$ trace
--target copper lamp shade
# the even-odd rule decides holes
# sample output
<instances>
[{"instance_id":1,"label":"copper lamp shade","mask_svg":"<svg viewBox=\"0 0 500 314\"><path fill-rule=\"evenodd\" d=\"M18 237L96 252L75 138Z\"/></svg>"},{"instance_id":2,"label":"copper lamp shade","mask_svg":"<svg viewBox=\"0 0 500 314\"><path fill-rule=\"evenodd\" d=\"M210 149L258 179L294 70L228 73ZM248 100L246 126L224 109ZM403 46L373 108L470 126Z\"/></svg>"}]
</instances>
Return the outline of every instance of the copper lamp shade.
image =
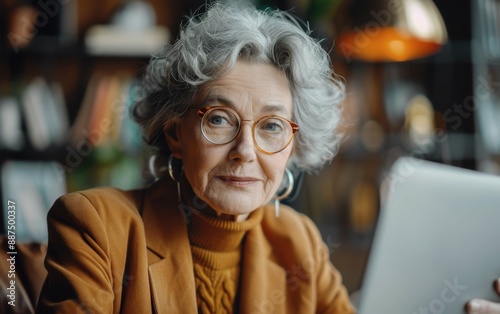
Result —
<instances>
[{"instance_id":1,"label":"copper lamp shade","mask_svg":"<svg viewBox=\"0 0 500 314\"><path fill-rule=\"evenodd\" d=\"M447 32L442 17L432 0L345 0L340 6L335 16L336 48L337 52L348 60L357 59L372 62L397 61L404 61L421 58L437 52L447 41Z\"/></svg>"}]
</instances>

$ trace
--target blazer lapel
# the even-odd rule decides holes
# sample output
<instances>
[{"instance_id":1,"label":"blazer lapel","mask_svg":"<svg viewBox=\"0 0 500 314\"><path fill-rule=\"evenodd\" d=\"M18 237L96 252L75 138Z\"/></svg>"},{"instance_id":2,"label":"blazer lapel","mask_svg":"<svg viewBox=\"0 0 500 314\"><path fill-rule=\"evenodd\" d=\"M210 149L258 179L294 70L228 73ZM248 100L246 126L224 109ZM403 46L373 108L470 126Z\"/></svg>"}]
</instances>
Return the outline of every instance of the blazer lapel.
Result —
<instances>
[{"instance_id":1,"label":"blazer lapel","mask_svg":"<svg viewBox=\"0 0 500 314\"><path fill-rule=\"evenodd\" d=\"M286 286L286 270L271 260L270 256L272 253L271 248L265 238L261 225L257 225L254 229L250 230L246 236L243 257L242 278L240 304L240 313L285 313L286 295L287 291Z\"/></svg>"},{"instance_id":2,"label":"blazer lapel","mask_svg":"<svg viewBox=\"0 0 500 314\"><path fill-rule=\"evenodd\" d=\"M178 209L176 190L175 184L170 181L160 180L147 190L142 214L143 218L147 244L150 253L148 253L150 287L151 285L153 307L157 313L197 313L197 305L192 258L186 224L183 217Z\"/></svg>"}]
</instances>

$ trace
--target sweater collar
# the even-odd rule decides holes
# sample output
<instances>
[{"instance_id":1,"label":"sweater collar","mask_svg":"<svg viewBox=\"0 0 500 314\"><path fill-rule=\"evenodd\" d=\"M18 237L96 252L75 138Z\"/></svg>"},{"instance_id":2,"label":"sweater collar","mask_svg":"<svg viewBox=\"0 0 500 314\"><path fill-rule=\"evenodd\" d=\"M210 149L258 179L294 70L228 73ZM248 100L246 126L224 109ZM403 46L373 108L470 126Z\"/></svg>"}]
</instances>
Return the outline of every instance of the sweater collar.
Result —
<instances>
[{"instance_id":1,"label":"sweater collar","mask_svg":"<svg viewBox=\"0 0 500 314\"><path fill-rule=\"evenodd\" d=\"M259 208L251 213L247 220L240 222L222 219L215 216L208 215L202 212L198 212L192 215L188 228L188 232L191 244L198 247L211 251L220 252L226 252L233 251L239 248L246 233L249 230L261 222L263 215L263 208Z\"/></svg>"}]
</instances>

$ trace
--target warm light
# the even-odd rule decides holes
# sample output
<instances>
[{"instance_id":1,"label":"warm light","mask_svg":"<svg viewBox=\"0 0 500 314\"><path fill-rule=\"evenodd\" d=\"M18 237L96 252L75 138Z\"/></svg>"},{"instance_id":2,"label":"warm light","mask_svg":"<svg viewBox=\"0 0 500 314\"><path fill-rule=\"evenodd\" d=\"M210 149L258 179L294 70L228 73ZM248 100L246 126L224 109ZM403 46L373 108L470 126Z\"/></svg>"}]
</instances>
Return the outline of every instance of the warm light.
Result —
<instances>
[{"instance_id":1,"label":"warm light","mask_svg":"<svg viewBox=\"0 0 500 314\"><path fill-rule=\"evenodd\" d=\"M409 137L412 142L417 145L422 145L431 140L431 139L435 132L435 116L433 107L429 99L424 94L416 94L409 102L406 111L405 127L407 128Z\"/></svg>"},{"instance_id":2,"label":"warm light","mask_svg":"<svg viewBox=\"0 0 500 314\"><path fill-rule=\"evenodd\" d=\"M405 43L401 40L397 39L395 40L391 40L393 41L389 42L389 49L392 50L395 55L404 55L406 49L405 47Z\"/></svg>"},{"instance_id":3,"label":"warm light","mask_svg":"<svg viewBox=\"0 0 500 314\"><path fill-rule=\"evenodd\" d=\"M335 17L335 24L337 35L336 50L349 61L354 58L372 62L389 61L403 61L425 57L438 51L447 41L447 32L439 12L432 0L352 0L344 2Z\"/></svg>"},{"instance_id":4,"label":"warm light","mask_svg":"<svg viewBox=\"0 0 500 314\"><path fill-rule=\"evenodd\" d=\"M429 14L427 8L422 4L426 3L419 0L405 0L405 13L406 21L408 26L407 29L412 32L412 35L418 38L425 39L432 41L446 41L446 33L439 31L441 28L436 28L436 25L439 25L443 23L439 15L435 14ZM442 29L445 27L442 24Z\"/></svg>"},{"instance_id":5,"label":"warm light","mask_svg":"<svg viewBox=\"0 0 500 314\"><path fill-rule=\"evenodd\" d=\"M364 34L356 32L345 33L340 36L337 41L336 48L342 55L349 59L361 59L374 62L379 61L403 61L420 58L436 52L441 48L441 44L431 41L426 41L418 39L393 27L387 27L382 29L374 36L368 37Z\"/></svg>"}]
</instances>

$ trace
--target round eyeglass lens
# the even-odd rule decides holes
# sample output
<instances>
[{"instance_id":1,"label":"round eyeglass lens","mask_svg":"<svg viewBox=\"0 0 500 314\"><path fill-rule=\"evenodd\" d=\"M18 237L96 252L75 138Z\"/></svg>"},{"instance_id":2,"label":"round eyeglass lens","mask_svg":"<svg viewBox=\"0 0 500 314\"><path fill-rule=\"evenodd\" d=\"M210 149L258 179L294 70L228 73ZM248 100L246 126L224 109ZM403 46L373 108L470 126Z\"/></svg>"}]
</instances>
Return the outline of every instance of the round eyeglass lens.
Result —
<instances>
[{"instance_id":1,"label":"round eyeglass lens","mask_svg":"<svg viewBox=\"0 0 500 314\"><path fill-rule=\"evenodd\" d=\"M289 143L291 139L293 134L293 130L289 122L284 119L277 117L272 116L259 120L254 130L254 137L257 144L262 150L269 152L277 152L285 148Z\"/></svg>"},{"instance_id":2,"label":"round eyeglass lens","mask_svg":"<svg viewBox=\"0 0 500 314\"><path fill-rule=\"evenodd\" d=\"M231 141L235 138L238 133L240 125L240 121L238 116L232 111L221 108L214 108L207 111L203 117L202 124L202 131L207 140L215 144L225 144Z\"/></svg>"}]
</instances>

